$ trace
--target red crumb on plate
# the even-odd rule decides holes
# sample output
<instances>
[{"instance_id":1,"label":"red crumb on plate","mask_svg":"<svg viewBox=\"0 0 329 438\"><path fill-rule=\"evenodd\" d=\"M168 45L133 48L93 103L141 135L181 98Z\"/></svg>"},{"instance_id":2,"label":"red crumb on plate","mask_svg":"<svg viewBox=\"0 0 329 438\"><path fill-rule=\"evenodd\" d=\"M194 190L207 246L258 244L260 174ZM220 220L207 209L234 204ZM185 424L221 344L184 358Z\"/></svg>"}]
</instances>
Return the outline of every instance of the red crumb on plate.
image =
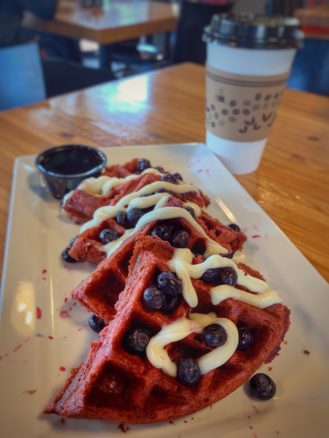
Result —
<instances>
[{"instance_id":1,"label":"red crumb on plate","mask_svg":"<svg viewBox=\"0 0 329 438\"><path fill-rule=\"evenodd\" d=\"M41 319L42 315L42 311L41 311L40 307L36 307L35 312L36 317L37 319Z\"/></svg>"},{"instance_id":2,"label":"red crumb on plate","mask_svg":"<svg viewBox=\"0 0 329 438\"><path fill-rule=\"evenodd\" d=\"M66 371L66 368L62 366L61 367L60 365L59 370L63 372Z\"/></svg>"},{"instance_id":3,"label":"red crumb on plate","mask_svg":"<svg viewBox=\"0 0 329 438\"><path fill-rule=\"evenodd\" d=\"M59 316L64 319L67 318L69 318L70 317L69 312L68 310L62 310L59 312Z\"/></svg>"},{"instance_id":4,"label":"red crumb on plate","mask_svg":"<svg viewBox=\"0 0 329 438\"><path fill-rule=\"evenodd\" d=\"M17 346L13 348L12 352L15 352L19 350L22 346L22 344L18 344Z\"/></svg>"}]
</instances>

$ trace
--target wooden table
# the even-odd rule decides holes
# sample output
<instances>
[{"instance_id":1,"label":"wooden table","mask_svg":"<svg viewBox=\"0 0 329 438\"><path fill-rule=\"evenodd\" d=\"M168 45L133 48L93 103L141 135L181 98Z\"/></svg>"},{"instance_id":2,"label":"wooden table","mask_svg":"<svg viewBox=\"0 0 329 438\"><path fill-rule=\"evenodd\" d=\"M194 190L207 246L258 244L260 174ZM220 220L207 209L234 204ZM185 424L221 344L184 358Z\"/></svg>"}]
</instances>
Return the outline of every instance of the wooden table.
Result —
<instances>
[{"instance_id":1,"label":"wooden table","mask_svg":"<svg viewBox=\"0 0 329 438\"><path fill-rule=\"evenodd\" d=\"M49 146L67 143L82 143L100 146L113 146L141 144L187 142L205 142L204 111L204 67L188 64L184 64L163 70L99 86L46 101L26 108L0 113L0 200L0 252L2 258L14 160L19 155L34 154ZM329 156L329 99L317 95L287 90L284 97L259 169L254 173L238 177L239 181L305 255L324 277L329 280L328 250L329 246L329 198L328 194Z\"/></svg>"},{"instance_id":2,"label":"wooden table","mask_svg":"<svg viewBox=\"0 0 329 438\"><path fill-rule=\"evenodd\" d=\"M176 5L146 0L104 0L103 7L95 8L81 8L79 0L59 0L59 6L54 20L48 21L44 21L36 18L29 14L25 18L24 25L35 30L44 31L58 35L77 39L84 38L94 41L102 45L106 44L110 44L140 37L144 35L149 35L162 32L169 32L176 29L178 18L178 13Z\"/></svg>"}]
</instances>

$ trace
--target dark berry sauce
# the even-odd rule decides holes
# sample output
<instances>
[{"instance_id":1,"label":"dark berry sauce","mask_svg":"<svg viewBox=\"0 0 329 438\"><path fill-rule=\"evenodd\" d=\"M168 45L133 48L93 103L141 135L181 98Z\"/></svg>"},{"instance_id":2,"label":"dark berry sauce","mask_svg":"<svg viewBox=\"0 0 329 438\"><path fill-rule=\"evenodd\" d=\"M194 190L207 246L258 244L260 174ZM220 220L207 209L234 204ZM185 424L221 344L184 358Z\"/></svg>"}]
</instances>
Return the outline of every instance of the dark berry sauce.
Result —
<instances>
[{"instance_id":1,"label":"dark berry sauce","mask_svg":"<svg viewBox=\"0 0 329 438\"><path fill-rule=\"evenodd\" d=\"M49 172L66 175L77 174L83 173L97 166L103 161L97 150L85 148L80 148L78 147L59 148L52 153L45 155L42 164L43 167Z\"/></svg>"}]
</instances>

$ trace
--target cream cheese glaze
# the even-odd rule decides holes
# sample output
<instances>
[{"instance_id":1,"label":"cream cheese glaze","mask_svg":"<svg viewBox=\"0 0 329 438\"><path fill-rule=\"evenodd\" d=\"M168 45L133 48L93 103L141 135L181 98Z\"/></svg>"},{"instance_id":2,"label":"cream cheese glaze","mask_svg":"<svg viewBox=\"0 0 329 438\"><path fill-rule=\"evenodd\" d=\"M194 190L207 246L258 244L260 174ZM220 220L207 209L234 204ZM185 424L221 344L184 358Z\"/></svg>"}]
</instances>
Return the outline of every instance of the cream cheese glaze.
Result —
<instances>
[{"instance_id":1,"label":"cream cheese glaze","mask_svg":"<svg viewBox=\"0 0 329 438\"><path fill-rule=\"evenodd\" d=\"M125 183L130 180L137 179L140 175L149 174L162 174L156 169L152 168L148 168L143 171L139 174L132 174L127 176L123 178L113 177L102 175L98 177L94 177L88 178L84 180L80 183L76 189L71 191L64 196L62 202L64 207L65 203L74 192L76 190L80 190L85 192L94 196L103 196L109 194L111 190Z\"/></svg>"},{"instance_id":2,"label":"cream cheese glaze","mask_svg":"<svg viewBox=\"0 0 329 438\"><path fill-rule=\"evenodd\" d=\"M171 377L175 377L177 373L177 366L170 358L165 347L169 344L183 339L192 333L198 333L202 332L203 328L211 324L218 324L224 327L227 337L225 344L216 348L197 359L201 374L205 374L225 363L234 353L238 345L239 338L238 331L234 323L228 319L224 318L218 318L215 313L205 314L194 313L189 315L189 318L181 318L163 327L155 336L151 338L146 349L146 354L148 359L153 366L161 370Z\"/></svg>"},{"instance_id":3,"label":"cream cheese glaze","mask_svg":"<svg viewBox=\"0 0 329 438\"><path fill-rule=\"evenodd\" d=\"M260 308L264 308L282 301L278 293L270 289L266 282L262 280L245 273L236 265L234 261L216 254L208 257L204 262L192 265L193 253L187 248L179 248L175 250L173 258L168 263L170 270L176 273L177 277L181 279L183 291L182 291L185 301L193 308L197 306L198 302L198 297L191 280L201 278L207 269L223 267L230 267L234 269L237 274L237 284L248 288L254 294L239 290L231 286L225 285L217 286L211 289L211 295L212 303L217 305L222 301L231 297Z\"/></svg>"},{"instance_id":4,"label":"cream cheese glaze","mask_svg":"<svg viewBox=\"0 0 329 438\"><path fill-rule=\"evenodd\" d=\"M148 208L143 206L148 204L147 196L143 198L142 195L150 195L160 190L165 190L168 192L157 194L158 195L168 196L170 192L180 194L187 193L193 191L198 191L195 187L189 184L174 184L163 181L156 181L145 186L138 191L130 193L120 199L115 206L106 206L98 208L94 213L93 218L81 227L80 232L82 232L96 225L109 218L113 217L120 211L124 211L130 209L130 202L140 198L138 202L140 206L139 208ZM196 214L200 214L201 210L198 206L196 209ZM161 198L153 198L154 201L153 206Z\"/></svg>"}]
</instances>

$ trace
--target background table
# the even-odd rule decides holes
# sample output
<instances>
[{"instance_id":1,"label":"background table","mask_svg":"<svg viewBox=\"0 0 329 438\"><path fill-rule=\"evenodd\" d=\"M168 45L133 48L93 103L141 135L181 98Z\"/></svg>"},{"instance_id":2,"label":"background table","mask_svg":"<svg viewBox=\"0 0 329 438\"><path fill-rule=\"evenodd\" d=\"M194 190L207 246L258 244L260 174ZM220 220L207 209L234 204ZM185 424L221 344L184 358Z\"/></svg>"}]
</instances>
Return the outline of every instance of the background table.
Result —
<instances>
[{"instance_id":1,"label":"background table","mask_svg":"<svg viewBox=\"0 0 329 438\"><path fill-rule=\"evenodd\" d=\"M103 7L93 8L82 8L79 1L59 0L59 6L54 20L46 21L41 20L29 14L25 18L24 25L35 30L48 32L57 35L78 39L83 38L91 40L103 45L133 39L145 35L149 35L157 33L175 31L178 20L178 10L174 5L146 0L104 0Z\"/></svg>"},{"instance_id":2,"label":"background table","mask_svg":"<svg viewBox=\"0 0 329 438\"><path fill-rule=\"evenodd\" d=\"M14 160L19 155L34 154L50 146L66 143L83 143L98 146L113 146L143 144L189 142L205 142L204 109L204 68L190 63L91 88L83 91L52 99L26 108L0 113L0 200L0 253L2 258ZM305 255L324 277L329 280L328 250L329 246L328 196L329 154L329 99L317 95L287 90L284 97L259 169L254 173L238 177L239 181Z\"/></svg>"}]
</instances>

